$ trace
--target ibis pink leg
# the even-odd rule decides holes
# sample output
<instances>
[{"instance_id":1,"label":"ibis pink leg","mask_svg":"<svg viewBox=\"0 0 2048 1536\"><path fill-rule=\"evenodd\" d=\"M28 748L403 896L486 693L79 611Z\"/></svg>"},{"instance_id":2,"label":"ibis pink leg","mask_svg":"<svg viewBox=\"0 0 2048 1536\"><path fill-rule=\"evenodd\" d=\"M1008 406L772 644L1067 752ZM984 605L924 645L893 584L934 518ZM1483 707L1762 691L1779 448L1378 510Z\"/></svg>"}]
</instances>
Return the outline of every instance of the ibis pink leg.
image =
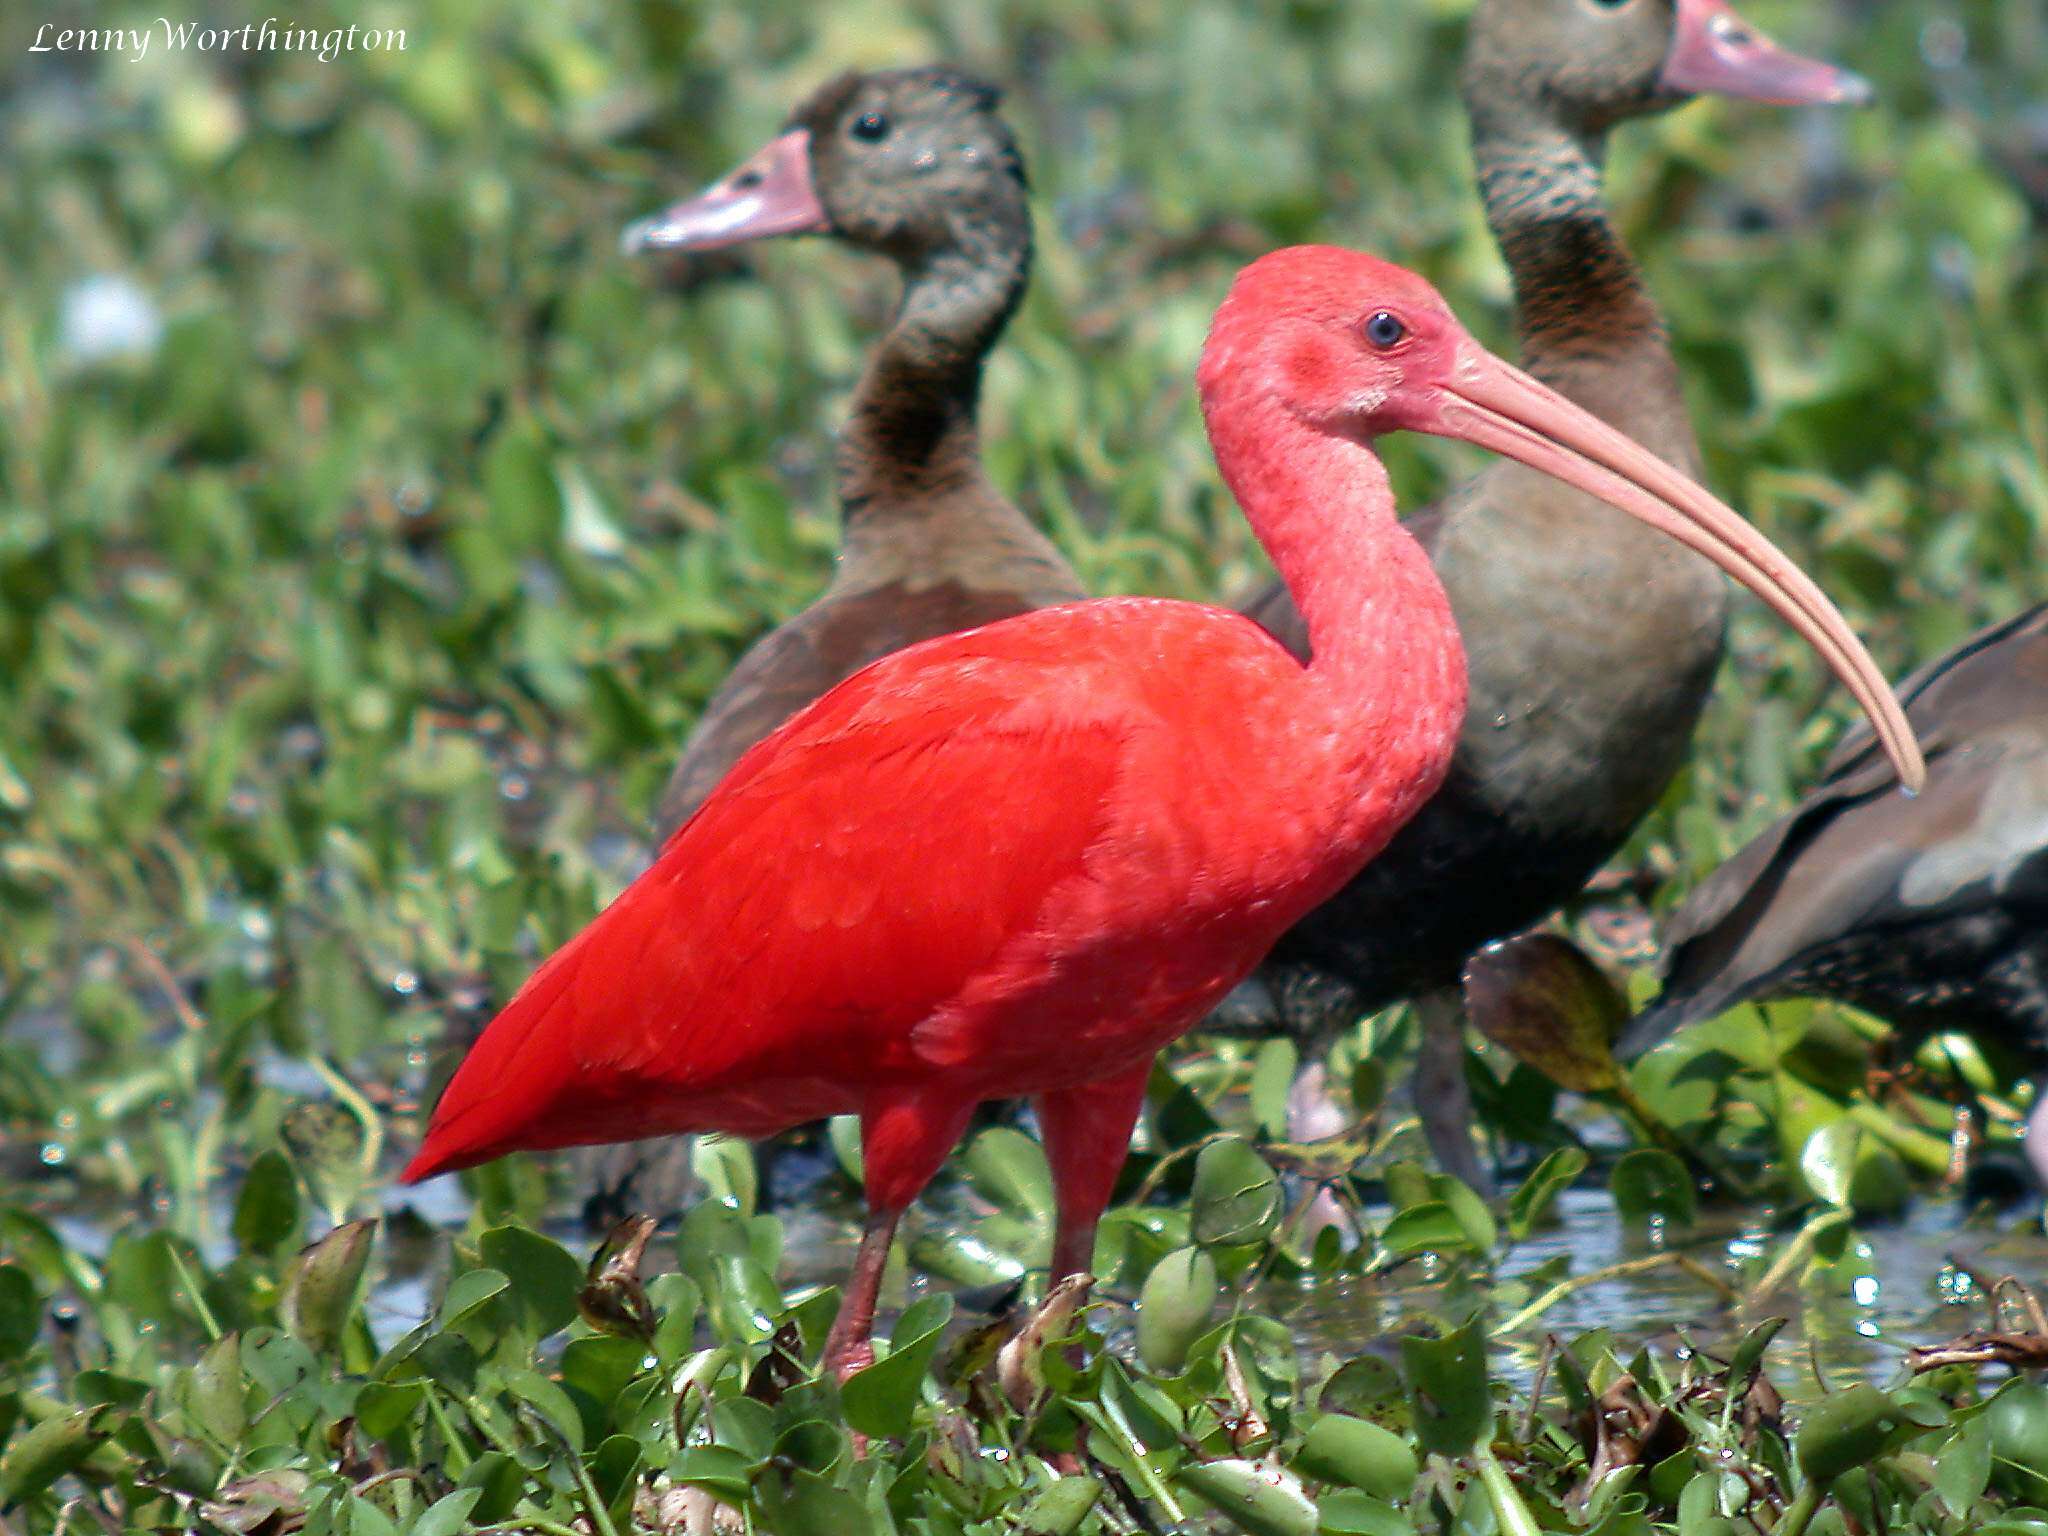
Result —
<instances>
[{"instance_id":1,"label":"ibis pink leg","mask_svg":"<svg viewBox=\"0 0 2048 1536\"><path fill-rule=\"evenodd\" d=\"M820 1370L842 1380L873 1363L872 1332L879 1292L891 1244L903 1211L932 1178L965 1129L975 1103L914 1088L876 1095L862 1116L863 1169L870 1212L855 1261L825 1347Z\"/></svg>"},{"instance_id":2,"label":"ibis pink leg","mask_svg":"<svg viewBox=\"0 0 2048 1536\"><path fill-rule=\"evenodd\" d=\"M1153 1064L1149 1057L1136 1068L1082 1086L1039 1096L1034 1102L1052 1172L1057 1208L1057 1222L1050 1275L1054 1283L1072 1274L1091 1274L1097 1223L1110 1198L1141 1109Z\"/></svg>"}]
</instances>

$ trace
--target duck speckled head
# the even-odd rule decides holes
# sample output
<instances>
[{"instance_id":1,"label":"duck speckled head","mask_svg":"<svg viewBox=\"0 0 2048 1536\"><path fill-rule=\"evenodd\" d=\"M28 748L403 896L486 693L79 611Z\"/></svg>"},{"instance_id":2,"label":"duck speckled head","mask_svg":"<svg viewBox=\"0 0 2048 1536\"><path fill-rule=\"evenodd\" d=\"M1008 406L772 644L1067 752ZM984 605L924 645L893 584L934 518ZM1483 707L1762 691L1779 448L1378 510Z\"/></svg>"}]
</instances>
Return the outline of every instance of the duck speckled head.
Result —
<instances>
[{"instance_id":1,"label":"duck speckled head","mask_svg":"<svg viewBox=\"0 0 2048 1536\"><path fill-rule=\"evenodd\" d=\"M840 75L824 85L793 113L785 130L735 170L699 194L629 227L624 237L625 250L708 250L779 235L825 233L910 262L942 249L978 245L984 240L1029 244L1026 174L1012 135L997 113L997 88L950 66L927 67Z\"/></svg>"},{"instance_id":2,"label":"duck speckled head","mask_svg":"<svg viewBox=\"0 0 2048 1536\"><path fill-rule=\"evenodd\" d=\"M1725 0L1482 0L1472 19L1464 82L1465 99L1475 115L1517 106L1543 111L1577 132L1599 132L1626 118L1662 110L1700 93L1786 104L1858 104L1870 99L1870 88L1861 77L1832 65L1788 52L1741 18Z\"/></svg>"}]
</instances>

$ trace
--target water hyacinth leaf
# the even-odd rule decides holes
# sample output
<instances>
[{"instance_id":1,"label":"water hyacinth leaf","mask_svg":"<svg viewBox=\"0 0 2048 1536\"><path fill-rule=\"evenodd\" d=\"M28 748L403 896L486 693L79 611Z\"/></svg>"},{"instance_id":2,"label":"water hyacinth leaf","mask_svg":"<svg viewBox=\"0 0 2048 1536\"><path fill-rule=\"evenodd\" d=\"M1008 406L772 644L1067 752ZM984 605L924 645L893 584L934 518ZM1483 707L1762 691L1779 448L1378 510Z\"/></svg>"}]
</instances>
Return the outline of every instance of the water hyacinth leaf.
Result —
<instances>
[{"instance_id":1,"label":"water hyacinth leaf","mask_svg":"<svg viewBox=\"0 0 2048 1536\"><path fill-rule=\"evenodd\" d=\"M313 1193L329 1217L338 1224L345 1219L363 1185L365 1173L362 1160L365 1133L360 1122L341 1105L329 1100L314 1100L296 1104L283 1120L279 1130ZM344 959L336 963L353 971L352 963Z\"/></svg>"},{"instance_id":2,"label":"water hyacinth leaf","mask_svg":"<svg viewBox=\"0 0 2048 1536\"><path fill-rule=\"evenodd\" d=\"M440 1311L440 1324L443 1329L455 1329L512 1287L508 1276L495 1269L481 1268L464 1272L451 1279L443 1298Z\"/></svg>"},{"instance_id":3,"label":"water hyacinth leaf","mask_svg":"<svg viewBox=\"0 0 2048 1536\"><path fill-rule=\"evenodd\" d=\"M745 1499L750 1492L753 1474L759 1464L759 1458L750 1456L730 1446L714 1444L696 1444L684 1448L670 1459L667 1475L675 1482L703 1489L724 1500L736 1502Z\"/></svg>"},{"instance_id":4,"label":"water hyacinth leaf","mask_svg":"<svg viewBox=\"0 0 2048 1536\"><path fill-rule=\"evenodd\" d=\"M815 1473L801 1468L782 1473L771 1471L755 1485L753 1507L758 1510L763 1524L778 1536L842 1536L869 1528L864 1505L852 1492Z\"/></svg>"},{"instance_id":5,"label":"water hyacinth leaf","mask_svg":"<svg viewBox=\"0 0 2048 1536\"><path fill-rule=\"evenodd\" d=\"M1848 1120L1840 1120L1816 1130L1810 1135L1800 1153L1800 1170L1808 1186L1816 1197L1830 1205L1846 1209L1852 1206L1856 1164L1862 1137L1860 1128Z\"/></svg>"},{"instance_id":6,"label":"water hyacinth leaf","mask_svg":"<svg viewBox=\"0 0 2048 1536\"><path fill-rule=\"evenodd\" d=\"M629 1383L640 1374L648 1349L642 1341L628 1337L599 1336L573 1339L564 1347L560 1361L560 1373L564 1383L585 1393L597 1404L607 1407L614 1403Z\"/></svg>"},{"instance_id":7,"label":"water hyacinth leaf","mask_svg":"<svg viewBox=\"0 0 2048 1536\"><path fill-rule=\"evenodd\" d=\"M1096 1505L1103 1491L1103 1484L1096 1478L1080 1475L1060 1476L1034 1497L1017 1518L1015 1528L1017 1536L1073 1536Z\"/></svg>"},{"instance_id":8,"label":"water hyacinth leaf","mask_svg":"<svg viewBox=\"0 0 2048 1536\"><path fill-rule=\"evenodd\" d=\"M952 1296L943 1294L921 1298L904 1312L892 1334L889 1354L848 1379L840 1389L847 1422L860 1432L879 1438L900 1437L909 1430L915 1410L922 1397L925 1379L953 1310Z\"/></svg>"},{"instance_id":9,"label":"water hyacinth leaf","mask_svg":"<svg viewBox=\"0 0 2048 1536\"><path fill-rule=\"evenodd\" d=\"M1465 1220L1446 1202L1433 1200L1403 1209L1390 1218L1379 1234L1379 1244L1389 1256L1403 1257L1422 1252L1450 1253L1480 1251Z\"/></svg>"},{"instance_id":10,"label":"water hyacinth leaf","mask_svg":"<svg viewBox=\"0 0 2048 1536\"><path fill-rule=\"evenodd\" d=\"M577 1299L584 1281L584 1269L562 1245L527 1228L509 1223L483 1232L478 1248L486 1264L503 1273L509 1279L511 1299L521 1326L535 1338L545 1338L568 1326L576 1317Z\"/></svg>"},{"instance_id":11,"label":"water hyacinth leaf","mask_svg":"<svg viewBox=\"0 0 2048 1536\"><path fill-rule=\"evenodd\" d=\"M377 1223L375 1217L340 1225L301 1251L289 1268L280 1294L280 1317L288 1331L318 1355L333 1351L359 1302Z\"/></svg>"},{"instance_id":12,"label":"water hyacinth leaf","mask_svg":"<svg viewBox=\"0 0 2048 1536\"><path fill-rule=\"evenodd\" d=\"M1657 1217L1679 1224L1690 1224L1697 1212L1697 1194L1690 1173L1678 1158L1658 1148L1637 1148L1618 1160L1610 1177L1610 1189L1618 1210L1626 1219L1641 1220Z\"/></svg>"},{"instance_id":13,"label":"water hyacinth leaf","mask_svg":"<svg viewBox=\"0 0 2048 1536\"><path fill-rule=\"evenodd\" d=\"M1153 1267L1140 1291L1136 1324L1136 1339L1140 1359L1152 1371L1171 1374L1180 1370L1186 1361L1188 1349L1208 1327L1221 1287L1214 1259L1203 1249L1190 1246L1172 1251Z\"/></svg>"},{"instance_id":14,"label":"water hyacinth leaf","mask_svg":"<svg viewBox=\"0 0 2048 1536\"><path fill-rule=\"evenodd\" d=\"M1992 1455L1991 1482L2011 1498L2048 1509L2048 1384L2036 1379L2023 1379L2007 1383L1987 1405L1982 1418L1989 1424Z\"/></svg>"},{"instance_id":15,"label":"water hyacinth leaf","mask_svg":"<svg viewBox=\"0 0 2048 1536\"><path fill-rule=\"evenodd\" d=\"M963 1160L969 1178L980 1193L1000 1207L1030 1218L1034 1224L1050 1223L1055 1207L1049 1166L1040 1143L1009 1126L996 1126L983 1131L970 1142Z\"/></svg>"},{"instance_id":16,"label":"water hyacinth leaf","mask_svg":"<svg viewBox=\"0 0 2048 1536\"><path fill-rule=\"evenodd\" d=\"M460 1536L471 1528L471 1515L485 1494L481 1488L456 1489L430 1505L407 1530L407 1536Z\"/></svg>"},{"instance_id":17,"label":"water hyacinth leaf","mask_svg":"<svg viewBox=\"0 0 2048 1536\"><path fill-rule=\"evenodd\" d=\"M121 1426L123 1416L119 1410L100 1405L45 1420L14 1439L0 1455L0 1508L9 1508L44 1491L55 1481L76 1469Z\"/></svg>"},{"instance_id":18,"label":"water hyacinth leaf","mask_svg":"<svg viewBox=\"0 0 2048 1536\"><path fill-rule=\"evenodd\" d=\"M10 1364L19 1361L33 1346L42 1324L43 1304L34 1281L24 1268L11 1262L0 1264L0 1363Z\"/></svg>"},{"instance_id":19,"label":"water hyacinth leaf","mask_svg":"<svg viewBox=\"0 0 2048 1536\"><path fill-rule=\"evenodd\" d=\"M1581 1148L1563 1147L1550 1152L1515 1191L1509 1203L1508 1228L1511 1238L1517 1242L1526 1240L1545 1217L1558 1199L1587 1169L1591 1160Z\"/></svg>"},{"instance_id":20,"label":"water hyacinth leaf","mask_svg":"<svg viewBox=\"0 0 2048 1536\"><path fill-rule=\"evenodd\" d=\"M1197 1157L1191 1205L1193 1240L1203 1246L1235 1246L1262 1243L1273 1233L1284 1212L1284 1197L1277 1175L1246 1141L1228 1137L1205 1146Z\"/></svg>"},{"instance_id":21,"label":"water hyacinth leaf","mask_svg":"<svg viewBox=\"0 0 2048 1536\"><path fill-rule=\"evenodd\" d=\"M1318 1500L1319 1529L1327 1536L1412 1536L1416 1528L1409 1515L1387 1502L1355 1489L1341 1488L1324 1493Z\"/></svg>"},{"instance_id":22,"label":"water hyacinth leaf","mask_svg":"<svg viewBox=\"0 0 2048 1536\"><path fill-rule=\"evenodd\" d=\"M475 1490L480 1497L470 1512L471 1520L478 1524L496 1523L509 1517L518 1502L524 1483L523 1469L515 1458L503 1451L489 1450L478 1456L456 1481L458 1491Z\"/></svg>"},{"instance_id":23,"label":"water hyacinth leaf","mask_svg":"<svg viewBox=\"0 0 2048 1536\"><path fill-rule=\"evenodd\" d=\"M363 1432L374 1439L388 1439L413 1419L425 1402L426 1385L418 1379L397 1383L374 1381L365 1384L358 1392L355 1403L355 1417Z\"/></svg>"},{"instance_id":24,"label":"water hyacinth leaf","mask_svg":"<svg viewBox=\"0 0 2048 1536\"><path fill-rule=\"evenodd\" d=\"M1534 933L1486 945L1466 966L1463 983L1467 1015L1479 1032L1568 1091L1597 1094L1614 1089L1621 1077L1611 1046L1629 1015L1626 998L1596 963L1574 944L1554 933Z\"/></svg>"},{"instance_id":25,"label":"water hyacinth leaf","mask_svg":"<svg viewBox=\"0 0 2048 1536\"><path fill-rule=\"evenodd\" d=\"M1468 1185L1453 1174L1432 1174L1432 1188L1436 1198L1452 1212L1465 1236L1468 1246L1478 1253L1490 1252L1498 1238L1498 1224L1488 1204Z\"/></svg>"},{"instance_id":26,"label":"water hyacinth leaf","mask_svg":"<svg viewBox=\"0 0 2048 1536\"><path fill-rule=\"evenodd\" d=\"M239 1447L248 1425L246 1380L241 1360L240 1335L228 1334L211 1345L187 1373L182 1405L196 1427L223 1447Z\"/></svg>"},{"instance_id":27,"label":"water hyacinth leaf","mask_svg":"<svg viewBox=\"0 0 2048 1536\"><path fill-rule=\"evenodd\" d=\"M1865 1382L1857 1382L1829 1394L1807 1412L1793 1443L1800 1469L1811 1482L1824 1487L1845 1474L1881 1458L1933 1426L1917 1422L1909 1405Z\"/></svg>"},{"instance_id":28,"label":"water hyacinth leaf","mask_svg":"<svg viewBox=\"0 0 2048 1536\"><path fill-rule=\"evenodd\" d=\"M505 1372L503 1379L505 1390L574 1452L581 1452L584 1442L584 1420L574 1402L559 1384L531 1369Z\"/></svg>"},{"instance_id":29,"label":"water hyacinth leaf","mask_svg":"<svg viewBox=\"0 0 2048 1536\"><path fill-rule=\"evenodd\" d=\"M1299 1052L1293 1041L1283 1036L1263 1042L1255 1055L1250 1085L1250 1101L1254 1119L1263 1137L1271 1141L1291 1140L1290 1095L1295 1083L1299 1061Z\"/></svg>"},{"instance_id":30,"label":"water hyacinth leaf","mask_svg":"<svg viewBox=\"0 0 2048 1536\"><path fill-rule=\"evenodd\" d=\"M1403 1160L1387 1165L1383 1177L1388 1202L1397 1211L1437 1200L1435 1186L1431 1173L1420 1164L1412 1161Z\"/></svg>"},{"instance_id":31,"label":"water hyacinth leaf","mask_svg":"<svg viewBox=\"0 0 2048 1536\"><path fill-rule=\"evenodd\" d=\"M1372 1422L1338 1413L1325 1413L1312 1423L1292 1464L1305 1475L1324 1482L1348 1485L1385 1500L1405 1499L1412 1493L1420 1464L1406 1439Z\"/></svg>"},{"instance_id":32,"label":"water hyacinth leaf","mask_svg":"<svg viewBox=\"0 0 2048 1536\"><path fill-rule=\"evenodd\" d=\"M1989 1486L1993 1459L1993 1425L1986 1415L1981 1414L1962 1424L1943 1446L1935 1459L1935 1488L1951 1515L1959 1520L1966 1518Z\"/></svg>"},{"instance_id":33,"label":"water hyacinth leaf","mask_svg":"<svg viewBox=\"0 0 2048 1536\"><path fill-rule=\"evenodd\" d=\"M274 1148L264 1151L253 1161L237 1198L231 1227L239 1251L249 1255L265 1255L300 1236L301 1216L296 1177L289 1160Z\"/></svg>"},{"instance_id":34,"label":"water hyacinth leaf","mask_svg":"<svg viewBox=\"0 0 2048 1536\"><path fill-rule=\"evenodd\" d=\"M742 1138L711 1134L696 1137L691 1148L692 1170L705 1187L706 1198L724 1203L744 1215L755 1214L758 1193L758 1175L752 1146Z\"/></svg>"},{"instance_id":35,"label":"water hyacinth leaf","mask_svg":"<svg viewBox=\"0 0 2048 1536\"><path fill-rule=\"evenodd\" d=\"M1190 1462L1177 1472L1175 1482L1204 1500L1215 1512L1252 1536L1314 1536L1318 1529L1317 1509L1293 1474L1268 1463L1233 1458L1204 1462Z\"/></svg>"},{"instance_id":36,"label":"water hyacinth leaf","mask_svg":"<svg viewBox=\"0 0 2048 1536\"><path fill-rule=\"evenodd\" d=\"M1440 1338L1403 1336L1401 1348L1417 1439L1425 1450L1448 1456L1467 1456L1492 1437L1494 1417L1486 1359L1484 1327L1478 1317Z\"/></svg>"}]
</instances>

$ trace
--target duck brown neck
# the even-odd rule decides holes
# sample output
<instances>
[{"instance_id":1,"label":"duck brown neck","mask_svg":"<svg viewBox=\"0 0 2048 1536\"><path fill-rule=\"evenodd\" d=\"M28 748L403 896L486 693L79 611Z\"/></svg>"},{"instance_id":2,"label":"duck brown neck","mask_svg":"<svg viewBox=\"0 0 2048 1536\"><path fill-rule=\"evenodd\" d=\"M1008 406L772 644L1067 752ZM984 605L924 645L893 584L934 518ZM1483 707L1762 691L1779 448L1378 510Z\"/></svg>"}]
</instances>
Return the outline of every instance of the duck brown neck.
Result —
<instances>
[{"instance_id":1,"label":"duck brown neck","mask_svg":"<svg viewBox=\"0 0 2048 1536\"><path fill-rule=\"evenodd\" d=\"M1474 106L1474 154L1488 221L1510 270L1515 291L1525 368L1543 378L1581 358L1613 359L1633 354L1669 360L1664 324L1633 259L1612 225L1603 198L1604 134L1576 133L1527 109Z\"/></svg>"},{"instance_id":2,"label":"duck brown neck","mask_svg":"<svg viewBox=\"0 0 2048 1536\"><path fill-rule=\"evenodd\" d=\"M986 488L976 438L982 364L1021 298L1028 275L1030 251L1027 235L1006 242L989 236L965 240L904 263L904 292L894 323L873 354L856 389L837 453L839 489L848 532L919 511L953 494Z\"/></svg>"}]
</instances>

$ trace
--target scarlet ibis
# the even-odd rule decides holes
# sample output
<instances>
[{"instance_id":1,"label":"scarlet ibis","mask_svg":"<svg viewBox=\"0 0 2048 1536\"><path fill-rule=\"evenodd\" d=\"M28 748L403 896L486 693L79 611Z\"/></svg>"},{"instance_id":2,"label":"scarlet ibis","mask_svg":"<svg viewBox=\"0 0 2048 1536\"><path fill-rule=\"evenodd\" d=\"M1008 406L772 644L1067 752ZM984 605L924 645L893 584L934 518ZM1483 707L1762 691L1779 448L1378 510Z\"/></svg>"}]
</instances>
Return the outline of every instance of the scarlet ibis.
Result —
<instances>
[{"instance_id":1,"label":"scarlet ibis","mask_svg":"<svg viewBox=\"0 0 2048 1536\"><path fill-rule=\"evenodd\" d=\"M984 1100L1025 1096L1035 1103L1057 1195L1054 1274L1082 1273L1137 1115L1153 1055L1244 979L1283 931L1352 876L1441 783L1465 706L1464 658L1443 590L1418 545L1399 525L1372 439L1401 428L1463 438L1563 478L1700 550L1770 599L1848 681L1910 781L1921 773L1916 746L1876 669L1820 592L1732 512L1648 452L1479 348L1422 279L1355 251L1303 246L1265 256L1241 273L1213 322L1197 383L1217 464L1308 619L1315 656L1305 667L1242 615L1184 602L1127 597L1059 606L913 645L860 671L750 749L636 882L542 967L485 1031L451 1081L403 1178L413 1181L515 1151L704 1129L758 1136L831 1113L860 1115L869 1218L823 1362L841 1376L864 1364L881 1273L897 1222Z\"/></svg>"},{"instance_id":2,"label":"scarlet ibis","mask_svg":"<svg viewBox=\"0 0 2048 1536\"><path fill-rule=\"evenodd\" d=\"M1318 1036L1405 997L1415 998L1423 1035L1415 1098L1438 1161L1480 1189L1493 1187L1470 1138L1459 980L1466 959L1484 943L1530 926L1576 892L1658 800L1684 757L1722 652L1726 587L1709 563L1581 493L1514 464L1500 463L1409 524L1445 584L1468 650L1473 703L1445 787L1360 877L1283 938L1263 979L1286 1027ZM1784 103L1862 101L1869 91L1858 76L1784 52L1718 0L1483 0L1472 20L1462 84L1486 214L1512 275L1526 370L1694 479L1702 467L1661 316L1605 209L1600 178L1609 127L1705 92ZM1278 583L1246 605L1249 613L1305 657L1310 634Z\"/></svg>"},{"instance_id":3,"label":"scarlet ibis","mask_svg":"<svg viewBox=\"0 0 2048 1536\"><path fill-rule=\"evenodd\" d=\"M770 143L708 189L627 229L628 252L702 251L778 236L820 233L894 261L903 282L895 322L868 359L837 446L837 481L844 529L837 573L819 599L750 648L707 705L662 797L655 823L663 839L686 819L747 748L798 709L867 663L918 640L1084 596L1079 580L1048 538L987 480L976 435L982 365L1022 297L1031 264L1032 240L1024 165L998 106L997 88L948 66L841 75L814 92Z\"/></svg>"},{"instance_id":4,"label":"scarlet ibis","mask_svg":"<svg viewBox=\"0 0 2048 1536\"><path fill-rule=\"evenodd\" d=\"M1899 690L1928 759L1928 785L1914 799L1888 793L1888 773L1867 732L1852 732L1838 746L1817 789L1708 878L1677 910L1667 928L1664 992L1623 1034L1619 1049L1632 1056L1678 1029L1749 1000L1815 995L1843 1000L1893 1021L1911 1036L1953 1029L2012 1053L2036 1071L2048 1070L2048 604L1978 634L1909 677ZM2028 1127L2027 1156L2048 1185L2048 1082L2041 1083Z\"/></svg>"}]
</instances>

